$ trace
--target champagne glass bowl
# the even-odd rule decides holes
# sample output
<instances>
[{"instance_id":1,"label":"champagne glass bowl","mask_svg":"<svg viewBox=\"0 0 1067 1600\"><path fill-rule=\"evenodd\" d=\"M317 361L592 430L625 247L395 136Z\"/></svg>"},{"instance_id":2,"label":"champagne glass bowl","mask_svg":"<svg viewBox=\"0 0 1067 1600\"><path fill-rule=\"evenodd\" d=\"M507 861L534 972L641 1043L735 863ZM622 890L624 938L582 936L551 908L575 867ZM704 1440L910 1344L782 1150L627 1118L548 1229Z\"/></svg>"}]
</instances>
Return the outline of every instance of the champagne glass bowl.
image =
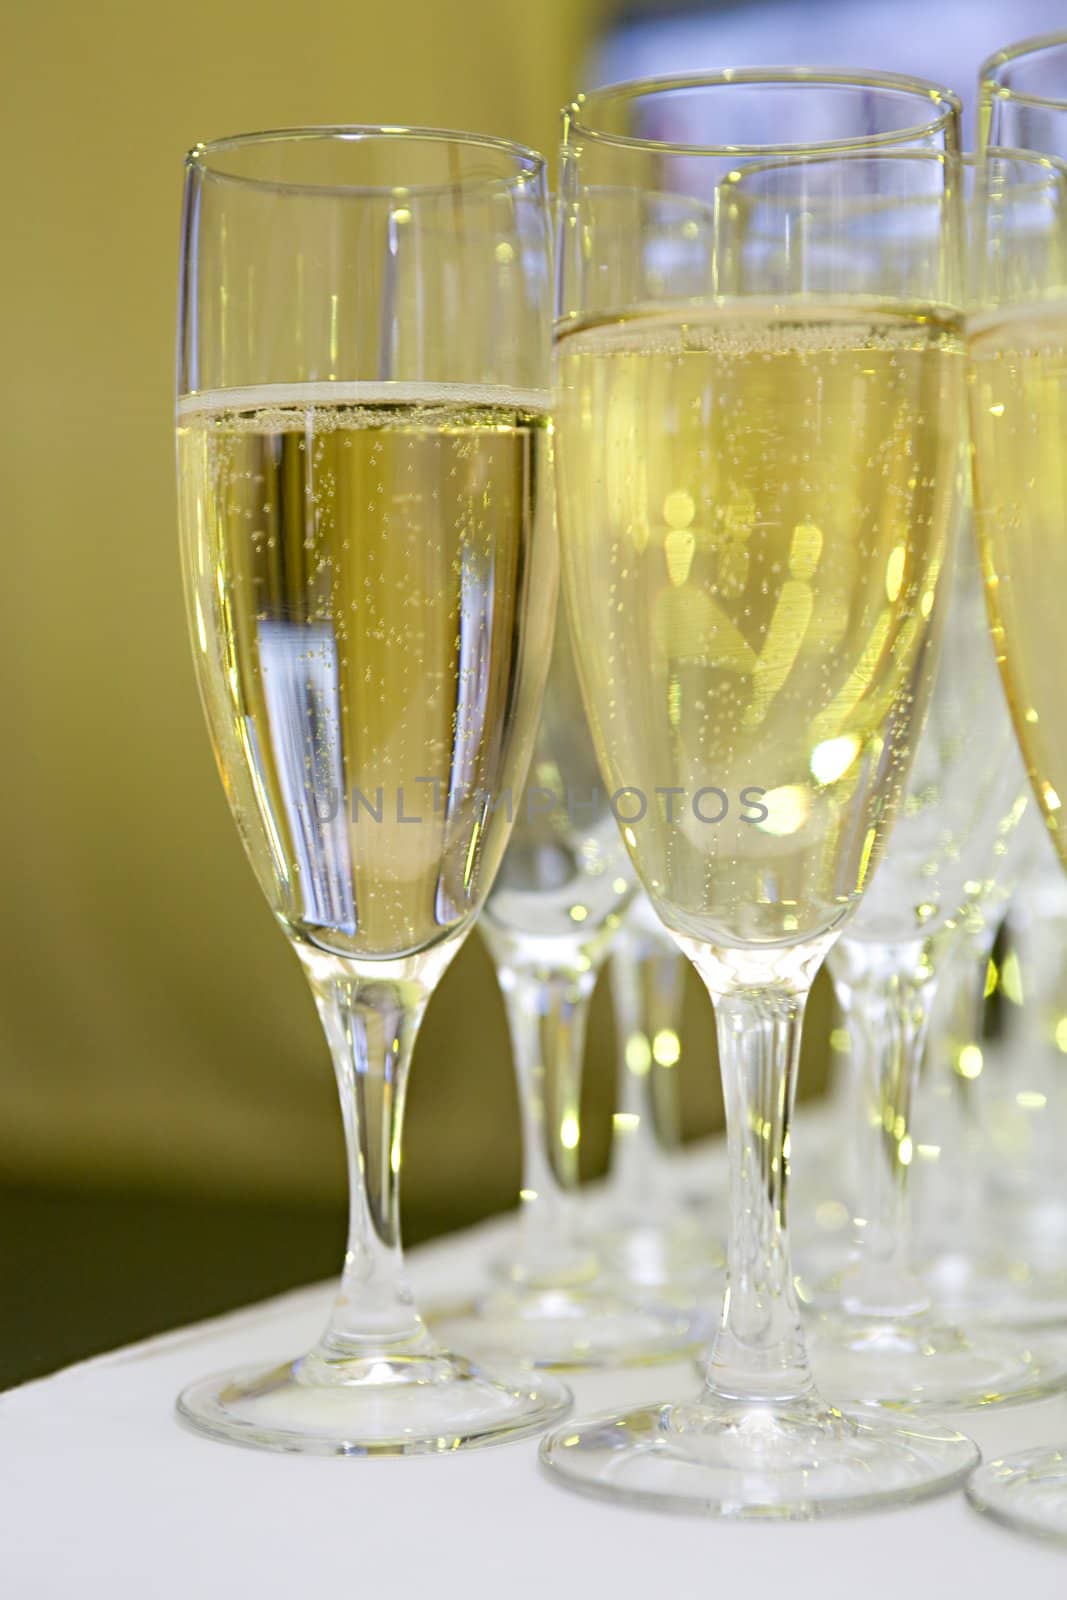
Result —
<instances>
[{"instance_id":1,"label":"champagne glass bowl","mask_svg":"<svg viewBox=\"0 0 1067 1600\"><path fill-rule=\"evenodd\" d=\"M183 560L194 660L220 775L258 883L307 976L334 1062L348 1152L351 1221L344 1270L327 1326L314 1349L298 1359L194 1382L178 1401L183 1420L214 1437L277 1450L350 1455L452 1450L536 1431L568 1408L569 1392L552 1379L488 1370L439 1346L419 1316L402 1266L398 1204L402 1116L410 1055L427 1000L475 921L508 842L507 810L495 801L525 780L554 622L557 557L548 490L547 214L543 163L532 153L496 140L423 130L346 127L258 134L197 147L187 161L180 298L178 440Z\"/></svg>"},{"instance_id":2,"label":"champagne glass bowl","mask_svg":"<svg viewBox=\"0 0 1067 1600\"><path fill-rule=\"evenodd\" d=\"M905 78L755 69L611 88L578 103L564 119L557 340L559 506L567 602L585 702L606 785L634 795L622 831L638 876L659 916L697 968L715 1003L727 1117L732 1212L723 1316L698 1396L569 1423L541 1445L546 1469L572 1489L638 1503L724 1516L808 1517L932 1493L960 1481L978 1457L972 1442L943 1426L844 1415L815 1391L795 1297L785 1212L793 1092L804 1005L815 972L860 898L885 844L924 713L936 655L939 582L953 528L963 371L954 186L958 164L958 106L948 93ZM767 170L757 214L737 190L749 164ZM901 248L856 246L891 217ZM813 238L800 223L814 197L832 221ZM884 202L866 219L855 205L857 189ZM664 216L676 219L678 248L664 248Z\"/></svg>"}]
</instances>

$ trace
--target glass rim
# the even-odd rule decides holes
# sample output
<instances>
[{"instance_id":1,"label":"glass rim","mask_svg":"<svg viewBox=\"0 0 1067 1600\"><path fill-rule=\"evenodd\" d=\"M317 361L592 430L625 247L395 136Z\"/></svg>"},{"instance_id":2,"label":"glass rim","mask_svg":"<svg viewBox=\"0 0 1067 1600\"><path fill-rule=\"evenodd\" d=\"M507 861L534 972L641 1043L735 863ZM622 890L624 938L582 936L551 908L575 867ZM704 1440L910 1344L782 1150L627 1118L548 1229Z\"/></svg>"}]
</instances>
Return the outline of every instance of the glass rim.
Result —
<instances>
[{"instance_id":1,"label":"glass rim","mask_svg":"<svg viewBox=\"0 0 1067 1600\"><path fill-rule=\"evenodd\" d=\"M979 85L999 98L1028 105L1067 111L1067 95L1062 99L1029 93L1000 82L996 75L1000 68L1029 56L1037 57L1045 52L1067 47L1067 30L1029 37L996 51L984 60L979 69Z\"/></svg>"},{"instance_id":2,"label":"glass rim","mask_svg":"<svg viewBox=\"0 0 1067 1600\"><path fill-rule=\"evenodd\" d=\"M988 145L983 149L968 150L960 156L961 168L977 173L987 170L990 162L999 161L1042 170L1060 182L1067 181L1067 158L1013 146Z\"/></svg>"},{"instance_id":3,"label":"glass rim","mask_svg":"<svg viewBox=\"0 0 1067 1600\"><path fill-rule=\"evenodd\" d=\"M353 124L302 125L246 132L198 142L186 153L184 164L187 174L195 172L211 179L270 190L322 195L413 195L432 190L505 185L544 178L547 170L545 158L535 149L501 137L471 131L415 125ZM438 184L341 183L287 180L234 173L214 164L213 158L225 152L276 144L315 142L402 144L406 141L487 151L512 159L514 171L497 175L457 178Z\"/></svg>"},{"instance_id":4,"label":"glass rim","mask_svg":"<svg viewBox=\"0 0 1067 1600\"><path fill-rule=\"evenodd\" d=\"M772 153L818 153L878 146L940 131L961 117L961 99L952 91L930 80L903 74L811 67L749 67L629 80L580 94L563 112L565 146L572 130L583 138L622 148L711 157ZM940 109L938 114L923 122L882 133L810 142L712 145L641 138L633 135L612 133L583 120L583 110L590 101L625 103L647 96L678 90L735 86L838 87L860 90L883 89L899 95L927 100Z\"/></svg>"}]
</instances>

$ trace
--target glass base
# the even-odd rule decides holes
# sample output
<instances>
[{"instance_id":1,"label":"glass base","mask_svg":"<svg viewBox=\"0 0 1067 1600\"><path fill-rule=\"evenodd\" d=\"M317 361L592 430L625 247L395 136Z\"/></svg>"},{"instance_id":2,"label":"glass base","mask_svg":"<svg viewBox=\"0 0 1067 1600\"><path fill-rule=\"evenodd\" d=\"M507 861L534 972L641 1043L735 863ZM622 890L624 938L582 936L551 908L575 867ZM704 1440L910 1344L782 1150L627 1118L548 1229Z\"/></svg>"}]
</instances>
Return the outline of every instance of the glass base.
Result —
<instances>
[{"instance_id":1,"label":"glass base","mask_svg":"<svg viewBox=\"0 0 1067 1600\"><path fill-rule=\"evenodd\" d=\"M605 1276L620 1285L647 1292L673 1289L694 1297L721 1298L725 1284L724 1271L725 1257L721 1248L695 1220L684 1217L669 1223L650 1222L605 1229L595 1234L595 1248Z\"/></svg>"},{"instance_id":2,"label":"glass base","mask_svg":"<svg viewBox=\"0 0 1067 1600\"><path fill-rule=\"evenodd\" d=\"M846 1201L828 1192L817 1198L813 1198L802 1210L797 1206L798 1221L794 1226L791 1222L791 1238L797 1251L815 1253L824 1249L833 1254L827 1258L833 1260L835 1270L848 1261L852 1251L853 1235L853 1211Z\"/></svg>"},{"instance_id":3,"label":"glass base","mask_svg":"<svg viewBox=\"0 0 1067 1600\"><path fill-rule=\"evenodd\" d=\"M1067 1387L1067 1346L1064 1342L1033 1344L1021 1333L983 1328L964 1329L927 1314L901 1320L824 1316L810 1327L809 1351L819 1385L837 1404L940 1412L1022 1402L1041 1398Z\"/></svg>"},{"instance_id":4,"label":"glass base","mask_svg":"<svg viewBox=\"0 0 1067 1600\"><path fill-rule=\"evenodd\" d=\"M682 1359L697 1353L707 1343L713 1322L711 1311L686 1302L672 1303L664 1299L638 1301L605 1286L602 1280L588 1288L513 1288L490 1291L463 1318L429 1319L437 1336L480 1355L538 1367L573 1369L640 1365Z\"/></svg>"},{"instance_id":5,"label":"glass base","mask_svg":"<svg viewBox=\"0 0 1067 1600\"><path fill-rule=\"evenodd\" d=\"M938 1304L949 1313L970 1319L1004 1325L1034 1328L1067 1324L1067 1267L1046 1267L998 1255L984 1259L947 1254L936 1258L923 1270L923 1276Z\"/></svg>"},{"instance_id":6,"label":"glass base","mask_svg":"<svg viewBox=\"0 0 1067 1600\"><path fill-rule=\"evenodd\" d=\"M541 1462L557 1481L578 1492L655 1509L718 1517L802 1520L872 1507L883 1503L911 1501L948 1490L962 1482L980 1459L977 1446L969 1439L933 1421L898 1423L874 1416L845 1417L814 1396L789 1402L748 1404L704 1395L693 1403L655 1405L583 1419L555 1430L541 1444Z\"/></svg>"},{"instance_id":7,"label":"glass base","mask_svg":"<svg viewBox=\"0 0 1067 1600\"><path fill-rule=\"evenodd\" d=\"M1059 1447L1040 1447L985 1464L973 1474L967 1485L967 1497L976 1509L1011 1527L1042 1537L1067 1542L1067 1445Z\"/></svg>"},{"instance_id":8,"label":"glass base","mask_svg":"<svg viewBox=\"0 0 1067 1600\"><path fill-rule=\"evenodd\" d=\"M835 1238L828 1236L804 1239L792 1245L792 1258L794 1270L794 1285L801 1304L807 1310L831 1312L840 1307L845 1285L850 1274L855 1271L856 1253L850 1232Z\"/></svg>"},{"instance_id":9,"label":"glass base","mask_svg":"<svg viewBox=\"0 0 1067 1600\"><path fill-rule=\"evenodd\" d=\"M411 1356L367 1357L339 1362L310 1357L269 1369L248 1368L203 1379L186 1389L177 1400L178 1416L194 1429L217 1439L269 1450L320 1455L364 1456L447 1452L535 1434L566 1414L573 1400L568 1388L551 1377L487 1371L463 1358L442 1352Z\"/></svg>"},{"instance_id":10,"label":"glass base","mask_svg":"<svg viewBox=\"0 0 1067 1600\"><path fill-rule=\"evenodd\" d=\"M850 1198L853 1186L838 1154L829 1149L812 1151L803 1146L806 1160L792 1169L790 1183L790 1231L794 1252L809 1248L816 1252L825 1245L838 1252L838 1261L850 1252L853 1243L855 1207Z\"/></svg>"}]
</instances>

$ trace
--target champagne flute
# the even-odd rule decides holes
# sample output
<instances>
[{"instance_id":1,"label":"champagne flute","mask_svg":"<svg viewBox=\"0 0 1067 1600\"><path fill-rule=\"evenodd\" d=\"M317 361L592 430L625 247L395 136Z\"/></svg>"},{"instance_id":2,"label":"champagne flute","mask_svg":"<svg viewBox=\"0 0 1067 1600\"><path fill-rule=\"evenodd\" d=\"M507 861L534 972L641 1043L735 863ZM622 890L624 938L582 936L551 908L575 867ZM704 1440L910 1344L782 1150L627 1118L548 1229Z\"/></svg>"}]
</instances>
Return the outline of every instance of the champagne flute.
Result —
<instances>
[{"instance_id":1,"label":"champagne flute","mask_svg":"<svg viewBox=\"0 0 1067 1600\"><path fill-rule=\"evenodd\" d=\"M631 792L622 832L653 907L700 973L716 1007L731 1177L728 1289L700 1396L577 1421L545 1438L541 1457L560 1482L587 1493L718 1516L809 1517L933 1493L960 1481L978 1458L974 1443L939 1424L845 1416L815 1391L793 1286L785 1208L793 1095L803 1010L812 979L877 866L905 782L935 663L937 600L954 517L963 382L954 191L958 164L958 106L951 94L915 80L831 72L749 69L604 89L565 114L557 371L557 464L566 596L585 702L606 783ZM690 196L714 218L700 286L665 271L658 292L626 276L634 252L604 251L598 227L621 188L656 197ZM855 182L874 195L899 196L905 235L914 185L941 203L917 209L929 231L905 295L883 283L886 244L856 256ZM786 162L791 203L774 244L732 228L730 187L747 162ZM843 177L842 227L809 248L799 221L806 184L832 204L838 153L863 158L898 149L924 157L909 164L857 160Z\"/></svg>"},{"instance_id":2,"label":"champagne flute","mask_svg":"<svg viewBox=\"0 0 1067 1600\"><path fill-rule=\"evenodd\" d=\"M255 876L307 976L334 1061L347 1146L351 1220L343 1273L325 1331L308 1355L267 1368L254 1366L193 1383L178 1400L181 1418L209 1436L277 1450L349 1455L453 1450L537 1431L568 1408L569 1393L552 1379L491 1372L439 1346L420 1319L401 1261L398 1202L404 1096L414 1039L431 993L473 925L506 847L509 822L498 797L523 782L536 726L554 619L557 557L549 489L546 310L548 233L543 162L521 147L461 133L343 126L248 135L197 146L187 159L179 327L178 465L184 572L196 671L221 778Z\"/></svg>"},{"instance_id":3,"label":"champagne flute","mask_svg":"<svg viewBox=\"0 0 1067 1600\"><path fill-rule=\"evenodd\" d=\"M1067 1073L1063 1062L1067 1032L1067 884L1044 827L1035 820L1035 847L1031 869L1024 877L1007 915L1008 944L1015 961L1020 990L1017 1004L1007 1004L1007 1030L994 1055L991 1073L982 1075L986 1091L982 1110L992 1157L989 1176L993 1203L1001 1219L1000 1259L1009 1263L1023 1296L1022 1314L1050 1321L1067 1320L1067 1188L1062 1160L1062 1141L1067 1122Z\"/></svg>"},{"instance_id":4,"label":"champagne flute","mask_svg":"<svg viewBox=\"0 0 1067 1600\"><path fill-rule=\"evenodd\" d=\"M1033 1091L1032 1054L1014 1036L985 1037L986 1005L994 970L991 964L998 935L1009 928L1012 907L1019 907L1035 846L1053 849L1031 799L1018 828L1006 843L990 893L964 937L940 984L920 1085L915 1119L925 1145L915 1176L918 1183L918 1253L924 1276L939 1306L958 1317L1019 1328L1053 1326L1064 1321L1067 1263L1053 1233L1047 1232L1049 1185L1058 1183L1058 1150L1043 1169L1019 1140L1020 1126L1031 1123L1056 1139L1056 1111L1038 1115L1041 1096ZM1005 977L1014 990L1020 964L1018 951L1009 947ZM1035 1233L1019 1184L1035 1197ZM1017 1008L1004 989L1008 1013Z\"/></svg>"},{"instance_id":5,"label":"champagne flute","mask_svg":"<svg viewBox=\"0 0 1067 1600\"><path fill-rule=\"evenodd\" d=\"M981 71L980 137L985 193L981 307L969 325L971 415L975 456L975 500L990 620L1007 696L1037 803L1062 863L1067 867L1067 836L1061 812L1067 793L1067 700L1058 644L1061 596L1067 564L1067 182L1067 33L1019 43L990 58ZM1043 1448L989 1463L975 1474L967 1489L973 1504L997 1518L1042 1535L1067 1537L1067 1449ZM999 153L1003 150L1026 150L1046 159L1050 181L1045 204L1035 208L1031 185Z\"/></svg>"},{"instance_id":6,"label":"champagne flute","mask_svg":"<svg viewBox=\"0 0 1067 1600\"><path fill-rule=\"evenodd\" d=\"M514 831L481 920L481 930L494 962L508 1013L523 1130L523 1169L517 1250L495 1269L499 1282L476 1301L472 1312L435 1324L439 1335L469 1351L505 1354L536 1366L574 1368L621 1365L682 1357L699 1347L707 1321L692 1305L636 1292L605 1275L595 1244L582 1225L578 1187L581 1076L588 1009L597 977L634 893L634 876L598 774L565 625L557 629L543 712L526 793L518 798Z\"/></svg>"},{"instance_id":7,"label":"champagne flute","mask_svg":"<svg viewBox=\"0 0 1067 1600\"><path fill-rule=\"evenodd\" d=\"M912 1264L909 1177L916 1144L912 1101L937 984L955 945L973 937L996 893L1010 838L1026 808L1026 787L985 626L979 566L969 537L945 565L946 633L927 720L920 735L904 804L878 872L829 957L829 967L864 1084L859 1157L862 1179L853 1263L816 1292L815 1299L832 1302L812 1340L816 1374L832 1382L835 1398L852 1403L963 1408L1032 1398L1067 1384L1067 1361L1052 1350L1032 1351L1017 1334L960 1329L943 1318ZM737 237L762 249L785 283L847 235L852 242L847 269L861 285L874 265L886 291L902 297L938 240L942 204L927 155L911 151L882 156L839 157L829 162L822 194L811 183L810 164L751 167L732 180ZM774 237L784 234L782 208L793 211L789 229L804 228L806 250L773 253ZM818 761L829 772L838 755L832 746ZM895 571L888 569L887 592L896 583ZM960 504L966 501L962 459ZM799 206L793 188L805 191Z\"/></svg>"},{"instance_id":8,"label":"champagne flute","mask_svg":"<svg viewBox=\"0 0 1067 1600\"><path fill-rule=\"evenodd\" d=\"M962 1409L1035 1397L1067 1383L1067 1360L1029 1346L1019 1335L955 1325L941 1312L913 1265L909 1181L919 1139L912 1103L938 984L959 947L969 948L978 927L994 932L998 921L984 916L1010 839L1026 809L1025 782L984 622L982 585L969 531L958 549L946 632L927 722L920 738L905 804L871 886L829 958L830 971L864 1079L864 1105L855 1136L863 1141L854 1262L828 1285L832 1302L812 1338L816 1370L833 1376L835 1394L868 1403Z\"/></svg>"},{"instance_id":9,"label":"champagne flute","mask_svg":"<svg viewBox=\"0 0 1067 1600\"><path fill-rule=\"evenodd\" d=\"M1006 1051L982 1046L982 1029L988 966L997 934L1027 863L1041 843L1051 858L1052 848L1031 801L1017 825L1004 829L997 843L995 869L973 899L942 965L945 969L931 1032L915 1118L924 1157L914 1176L919 1177L918 1238L926 1279L937 1305L968 1321L1026 1327L1062 1321L1063 1287L1061 1272L1041 1270L1001 1192L1006 1165L1000 1152L1004 1133L998 1088L1025 1091L1025 1084L1008 1082ZM1003 238L994 247L1005 268L1028 235L1026 248L1044 254L1062 189L1062 175L1046 160L1023 152L991 153L989 162L965 156L963 174L975 260L982 242L999 232L998 209L1006 203L1012 218L1011 251L1005 260ZM990 686L981 702L975 695L974 673L989 674L988 651L967 635L956 648L961 686L968 676L984 739L1001 732L1007 708L1001 691ZM978 272L973 290L981 292Z\"/></svg>"}]
</instances>

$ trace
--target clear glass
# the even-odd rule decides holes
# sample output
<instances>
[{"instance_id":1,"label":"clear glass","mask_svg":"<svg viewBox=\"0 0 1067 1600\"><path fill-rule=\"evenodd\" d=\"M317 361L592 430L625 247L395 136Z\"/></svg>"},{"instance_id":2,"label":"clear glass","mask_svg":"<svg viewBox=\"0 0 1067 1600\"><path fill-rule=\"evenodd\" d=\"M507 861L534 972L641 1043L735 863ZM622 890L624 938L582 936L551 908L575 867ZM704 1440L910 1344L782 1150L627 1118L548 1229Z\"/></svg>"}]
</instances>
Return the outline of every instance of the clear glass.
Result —
<instances>
[{"instance_id":1,"label":"clear glass","mask_svg":"<svg viewBox=\"0 0 1067 1600\"><path fill-rule=\"evenodd\" d=\"M1067 887L1043 824L1031 803L998 870L998 879L1013 898L998 898L945 973L932 1023L916 1117L925 1146L917 1171L917 1258L936 1302L956 1319L1056 1333L1067 1319L1067 1197L1062 1188L1062 1139L1067 1120L1067 1093L1057 1033L1064 1012L1063 963L1067 922ZM983 1031L988 985L999 978L1000 1007L997 1031L990 1037ZM1004 930L998 970L991 965L994 941Z\"/></svg>"},{"instance_id":2,"label":"clear glass","mask_svg":"<svg viewBox=\"0 0 1067 1600\"><path fill-rule=\"evenodd\" d=\"M523 1131L523 1168L518 1235L514 1252L496 1265L496 1284L476 1301L472 1312L439 1325L438 1332L463 1348L516 1358L536 1366L570 1368L626 1365L681 1357L697 1349L707 1333L708 1317L685 1297L672 1297L663 1284L643 1285L607 1272L579 1195L580 1097L587 1014L595 983L625 917L635 887L634 877L597 770L565 624L558 628L528 789L516 798L515 828L479 925L496 968L509 1019Z\"/></svg>"},{"instance_id":3,"label":"clear glass","mask_svg":"<svg viewBox=\"0 0 1067 1600\"><path fill-rule=\"evenodd\" d=\"M993 1282L1011 1285L1006 1310L1013 1321L1025 1325L1067 1322L1067 1195L1062 1160L1067 1111L1067 884L1043 825L1033 816L1032 852L1007 915L1003 1028L1000 1037L984 1052L987 1059L979 1080L981 1121L987 1165L988 1222L966 1292L981 1309L991 1309Z\"/></svg>"},{"instance_id":4,"label":"clear glass","mask_svg":"<svg viewBox=\"0 0 1067 1600\"><path fill-rule=\"evenodd\" d=\"M964 1321L1030 1327L1062 1321L1064 1274L1050 1259L1055 1250L1049 1229L1039 1227L1045 1246L1028 1233L1018 1208L1006 1203L1005 1181L1014 1164L1006 1147L1030 1097L1025 1081L1014 1084L1022 1099L1009 1110L1004 1101L1015 1079L1007 1053L980 1037L987 964L1011 897L1038 843L1050 858L1051 849L1031 806L1016 830L999 841L995 875L988 880L944 959L946 992L940 1025L932 1029L915 1121L919 1130L919 1249L925 1277L939 1305ZM1064 169L1060 163L1027 152L990 148L987 160L966 157L964 176L968 188L976 326L988 315L988 297L1025 300L1035 280L1056 281L1061 270ZM967 674L972 671L970 643L958 652Z\"/></svg>"},{"instance_id":5,"label":"clear glass","mask_svg":"<svg viewBox=\"0 0 1067 1600\"><path fill-rule=\"evenodd\" d=\"M1006 1309L1011 1290L1005 1275L998 1271L988 1285L990 1317L983 1318L964 1285L974 1285L980 1258L986 1257L999 1226L989 1204L990 1152L985 1134L984 1083L991 1069L990 1042L984 1035L992 953L1003 922L1004 902L999 892L980 907L972 925L955 938L940 960L936 990L931 1007L922 1066L913 1100L914 1150L909 1186L914 1227L912 1251L931 1296L945 1314L970 1324L975 1321L1010 1322ZM1006 895L1017 878L1027 818L1034 812L1031 802L997 869L997 885Z\"/></svg>"},{"instance_id":6,"label":"clear glass","mask_svg":"<svg viewBox=\"0 0 1067 1600\"><path fill-rule=\"evenodd\" d=\"M669 1184L663 1153L677 1150L682 1143L677 1069L681 1060L685 961L656 916L644 892L637 894L614 944L610 968L613 1007L618 1051L616 1110L613 1120L611 1175L621 1209L632 1213Z\"/></svg>"},{"instance_id":7,"label":"clear glass","mask_svg":"<svg viewBox=\"0 0 1067 1600\"><path fill-rule=\"evenodd\" d=\"M724 1259L717 1233L722 1223L711 1195L689 1195L677 1166L682 1144L679 1081L682 1050L685 961L643 892L637 896L613 948L610 971L617 1054L617 1094L613 1125L610 1175L596 1231L598 1247L609 1271L627 1281L648 1285L673 1284L710 1299L721 1294Z\"/></svg>"},{"instance_id":8,"label":"clear glass","mask_svg":"<svg viewBox=\"0 0 1067 1600\"><path fill-rule=\"evenodd\" d=\"M1014 46L989 60L981 72L981 176L988 194L983 245L978 255L981 308L969 330L976 511L987 584L990 620L1005 688L1036 799L1061 860L1067 865L1067 836L1062 825L1060 792L1065 792L1067 740L1059 606L1067 547L1067 192L1063 179L1067 144L1067 33ZM969 1494L977 1507L1025 1531L1059 1537L1067 1527L1067 1490L1062 1451L1046 1450L994 1462L975 1476ZM1049 201L1035 208L1028 178L1001 170L997 152L1003 146L1027 150L1047 159Z\"/></svg>"},{"instance_id":9,"label":"clear glass","mask_svg":"<svg viewBox=\"0 0 1067 1600\"><path fill-rule=\"evenodd\" d=\"M570 1394L554 1380L486 1369L443 1348L425 1328L402 1267L399 1222L402 1117L411 1051L429 997L475 921L505 850L510 825L498 797L523 783L536 727L554 620L558 560L551 507L546 318L550 259L543 163L522 148L462 134L351 127L255 134L196 148L187 159L180 298L178 448L183 560L194 660L221 777L254 874L307 976L334 1061L347 1147L351 1213L344 1269L328 1323L315 1348L297 1360L218 1375L187 1387L177 1406L187 1424L220 1439L277 1450L346 1455L448 1451L537 1431L567 1410Z\"/></svg>"},{"instance_id":10,"label":"clear glass","mask_svg":"<svg viewBox=\"0 0 1067 1600\"><path fill-rule=\"evenodd\" d=\"M607 89L567 112L562 162L557 353L557 465L566 597L586 707L606 785L632 791L622 835L653 907L701 975L715 1004L727 1121L731 1212L724 1307L699 1396L575 1422L545 1438L541 1457L558 1481L589 1494L714 1516L805 1518L933 1493L959 1482L978 1458L974 1443L940 1425L843 1414L815 1389L793 1286L786 1202L795 1078L805 1003L814 974L859 900L885 846L920 727L936 657L940 578L951 540L963 402L956 215L959 110L951 94L911 80L787 70L741 71ZM833 223L810 241L802 220L813 204ZM881 198L875 218L864 220L856 195ZM758 210L738 191L759 172ZM856 252L871 231L878 248Z\"/></svg>"},{"instance_id":11,"label":"clear glass","mask_svg":"<svg viewBox=\"0 0 1067 1600\"><path fill-rule=\"evenodd\" d=\"M1029 152L1048 158L1067 159L1067 117L1063 114L1067 100L1067 31L1021 41L993 54L982 66L979 79L979 151L1006 149ZM1031 289L1038 289L1037 281L1031 281Z\"/></svg>"},{"instance_id":12,"label":"clear glass","mask_svg":"<svg viewBox=\"0 0 1067 1600\"><path fill-rule=\"evenodd\" d=\"M822 1287L815 1303L831 1302L812 1337L816 1372L832 1375L836 1394L856 1401L947 1410L1027 1399L1067 1383L1067 1352L1034 1348L1022 1335L959 1327L946 1319L931 1297L913 1262L910 1176L924 1135L913 1114L913 1101L937 987L956 949L984 935L990 942L1000 919L988 912L1009 885L997 876L1010 858L1005 847L1027 808L1028 791L984 621L984 599L969 527L958 548L943 647L926 726L919 742L906 799L881 865L860 907L830 955L829 966L863 1082L861 1114L853 1137L862 1141L854 1261ZM978 1191L980 1172L971 1170L968 1182Z\"/></svg>"},{"instance_id":13,"label":"clear glass","mask_svg":"<svg viewBox=\"0 0 1067 1600\"><path fill-rule=\"evenodd\" d=\"M941 1314L913 1266L909 1178L923 1135L913 1117L913 1099L937 987L956 946L992 938L1009 891L1010 841L1026 806L1027 789L985 625L981 577L969 526L945 572L947 632L926 724L920 738L904 804L881 867L828 960L863 1089L857 1124L848 1133L862 1178L856 1199L854 1261L805 1290L805 1299L828 1308L812 1336L816 1374L827 1373L841 1401L946 1410L1032 1398L1067 1382L1065 1352L1031 1348L1021 1335L960 1329ZM931 246L936 193L912 179L912 167L929 168L927 157L878 157L843 165L827 197L812 195L802 218L810 251L821 252L833 232L862 221L863 238L850 263L862 276L881 249L890 254L884 270L908 279ZM740 176L736 192L769 242L784 172ZM866 194L846 174L866 171L870 164L895 168L900 178L888 193ZM971 1167L968 1188L978 1194L981 1174ZM966 504L967 472L961 471L961 504ZM776 191L763 197L769 175Z\"/></svg>"},{"instance_id":14,"label":"clear glass","mask_svg":"<svg viewBox=\"0 0 1067 1600\"><path fill-rule=\"evenodd\" d=\"M967 1485L967 1496L973 1506L1001 1523L1042 1538L1067 1542L1067 1446L1043 1446L983 1464L972 1476Z\"/></svg>"}]
</instances>

